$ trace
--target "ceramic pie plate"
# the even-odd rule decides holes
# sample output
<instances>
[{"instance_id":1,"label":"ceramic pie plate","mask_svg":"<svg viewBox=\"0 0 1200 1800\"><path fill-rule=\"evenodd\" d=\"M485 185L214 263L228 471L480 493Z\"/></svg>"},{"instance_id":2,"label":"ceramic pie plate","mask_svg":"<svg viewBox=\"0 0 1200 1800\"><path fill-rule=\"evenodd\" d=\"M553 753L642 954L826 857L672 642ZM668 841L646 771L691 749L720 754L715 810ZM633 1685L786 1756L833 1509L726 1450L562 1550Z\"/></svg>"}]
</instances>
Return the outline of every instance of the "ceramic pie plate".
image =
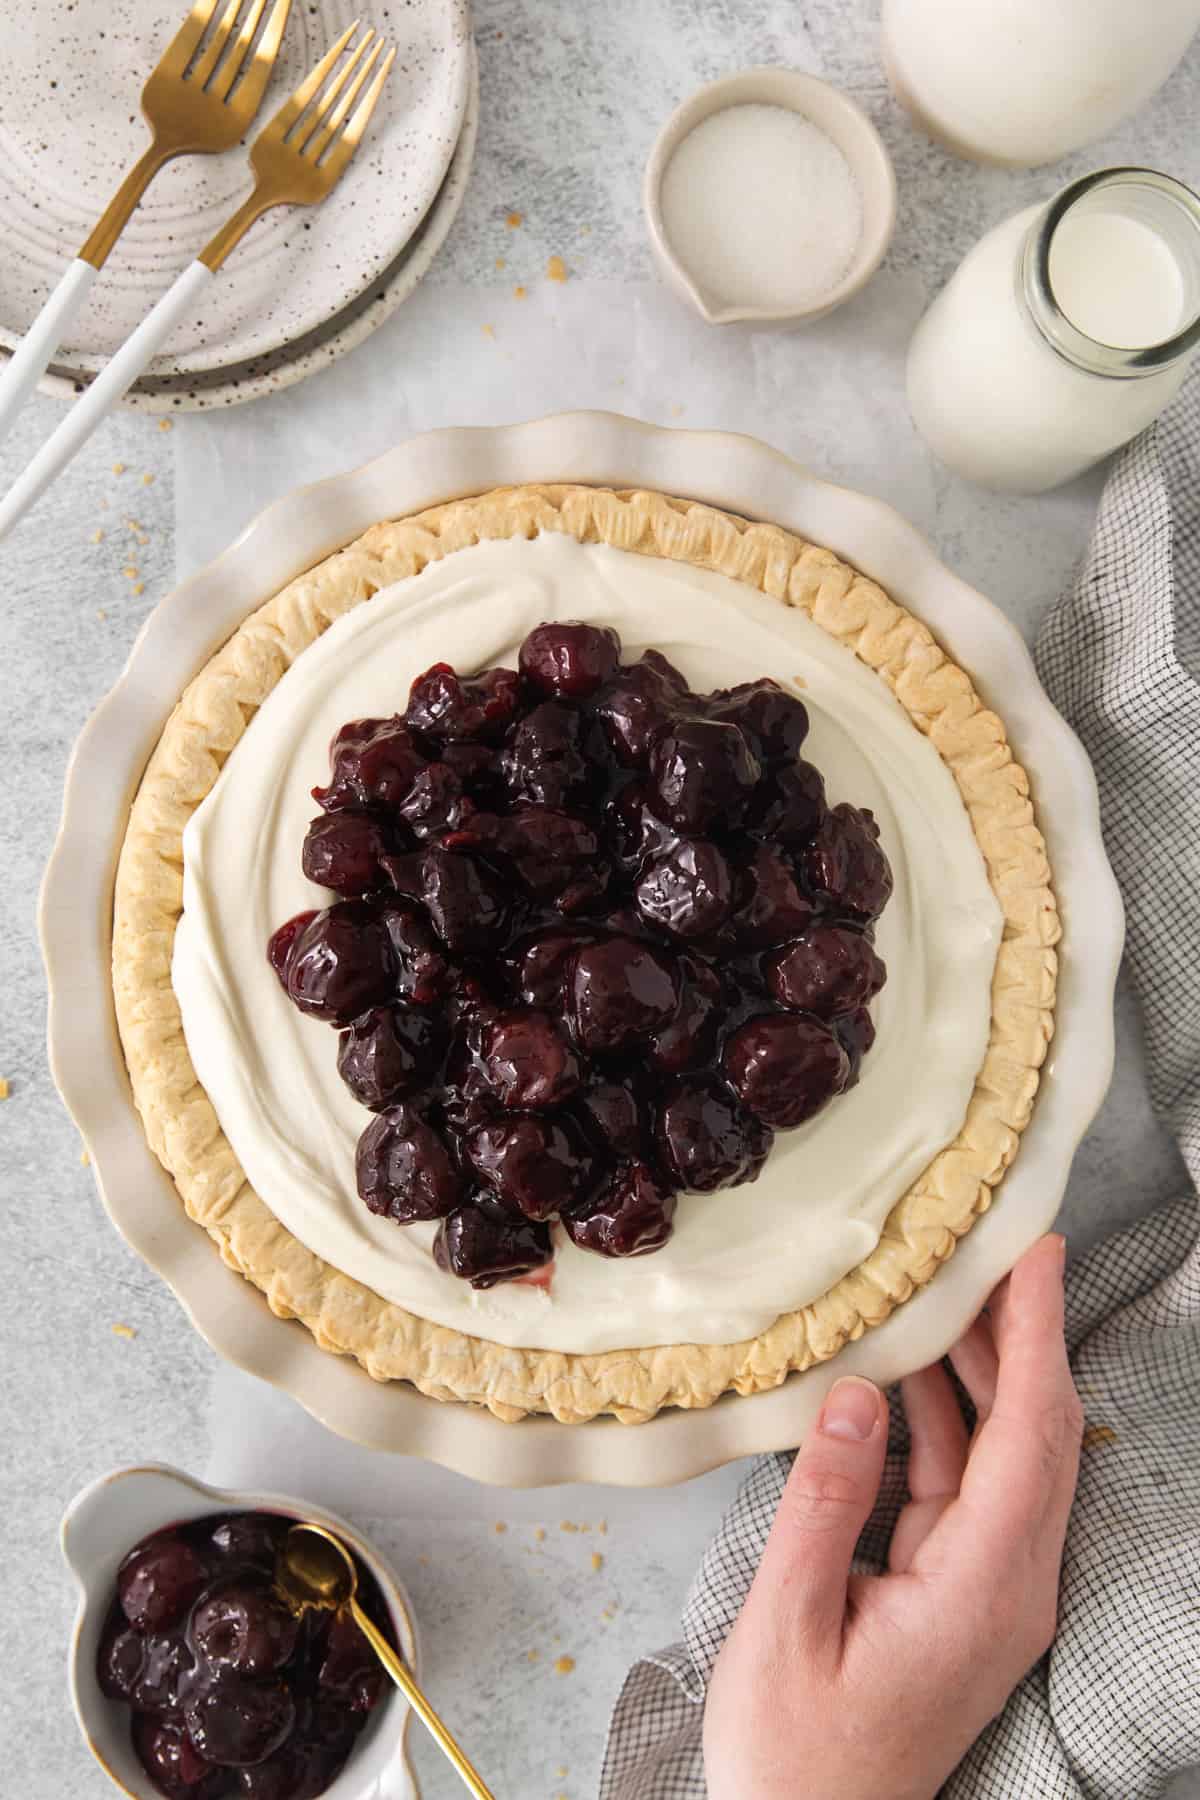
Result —
<instances>
[{"instance_id":1,"label":"ceramic pie plate","mask_svg":"<svg viewBox=\"0 0 1200 1800\"><path fill-rule=\"evenodd\" d=\"M167 1280L206 1339L230 1361L283 1388L332 1429L367 1446L420 1455L478 1479L512 1486L584 1481L653 1486L687 1478L739 1456L795 1444L836 1375L857 1371L885 1384L943 1354L1016 1258L1055 1218L1074 1152L1108 1089L1113 1053L1112 999L1123 934L1121 903L1102 846L1095 780L1083 749L1043 694L1022 639L996 608L946 569L918 533L883 503L819 480L754 440L715 433L668 431L612 415L583 412L505 428L441 431L411 440L361 469L303 489L271 506L224 554L165 599L143 627L122 677L85 728L68 771L62 826L42 891L41 932L50 983L49 1055L56 1081L86 1143L105 1205L127 1241ZM541 1416L510 1426L475 1408L433 1400L400 1383L378 1385L357 1364L322 1352L302 1325L273 1316L256 1289L223 1265L204 1233L189 1222L170 1179L149 1150L134 1108L114 1018L110 971L113 878L131 799L179 691L252 610L296 575L382 520L499 486L551 480L658 489L773 522L834 551L877 581L926 623L1004 717L1015 754L1028 772L1049 851L1063 921L1056 1032L1023 1148L998 1197L929 1286L832 1360L754 1397L728 1396L705 1411L671 1411L634 1428L606 1418L571 1427Z\"/></svg>"},{"instance_id":2,"label":"ceramic pie plate","mask_svg":"<svg viewBox=\"0 0 1200 1800\"><path fill-rule=\"evenodd\" d=\"M383 275L425 217L443 181L462 130L471 79L469 0L408 0L404 6L366 18L398 53L363 146L330 204L313 208L277 208L260 221L197 313L180 324L150 368L151 374L199 374L266 355L327 323ZM179 0L40 0L5 37L0 70L0 196L9 255L0 269L0 322L18 336L28 329L48 293L148 140L139 105L142 84L180 24ZM179 157L158 175L126 228L73 331L67 360L73 371L96 371L120 347L177 275L239 205L252 183L242 150L223 155ZM270 86L247 140L259 131L355 16L348 0L308 0L293 5Z\"/></svg>"},{"instance_id":3,"label":"ceramic pie plate","mask_svg":"<svg viewBox=\"0 0 1200 1800\"><path fill-rule=\"evenodd\" d=\"M217 409L258 398L299 383L365 341L415 290L436 258L463 204L472 168L479 127L479 86L477 54L470 46L470 85L462 130L448 170L429 211L398 256L381 277L325 325L273 351L244 363L192 376L179 374L142 375L120 402L124 407L154 415ZM79 376L60 364L53 364L39 384L40 391L69 403L80 392ZM7 335L0 329L0 359Z\"/></svg>"}]
</instances>

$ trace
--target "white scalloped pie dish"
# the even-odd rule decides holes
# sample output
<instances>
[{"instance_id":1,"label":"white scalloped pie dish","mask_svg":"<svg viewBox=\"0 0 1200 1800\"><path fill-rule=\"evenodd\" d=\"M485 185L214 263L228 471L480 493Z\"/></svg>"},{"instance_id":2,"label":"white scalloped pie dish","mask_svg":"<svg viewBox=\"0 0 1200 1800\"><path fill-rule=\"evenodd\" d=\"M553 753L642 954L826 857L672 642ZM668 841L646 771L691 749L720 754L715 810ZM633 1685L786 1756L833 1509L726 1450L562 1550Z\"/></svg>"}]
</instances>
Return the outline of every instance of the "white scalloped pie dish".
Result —
<instances>
[{"instance_id":1,"label":"white scalloped pie dish","mask_svg":"<svg viewBox=\"0 0 1200 1800\"><path fill-rule=\"evenodd\" d=\"M1103 853L1093 772L1081 747L1045 697L1020 637L995 608L945 569L917 533L881 503L816 480L782 456L747 438L656 429L607 414L573 414L506 429L443 431L413 440L364 468L298 492L275 504L222 556L159 605L136 642L127 669L80 739L68 778L62 829L43 889L42 938L51 984L50 1047L54 1076L87 1143L109 1214L129 1241L167 1279L206 1338L229 1359L284 1388L333 1429L369 1445L423 1455L480 1479L520 1485L576 1480L642 1484L679 1480L734 1457L797 1442L834 1375L856 1370L886 1382L941 1355L1023 1249L1053 1222L1076 1147L1106 1092L1112 1064L1112 996L1122 937L1121 905ZM927 1288L830 1362L754 1398L728 1397L704 1412L668 1412L632 1431L608 1419L572 1427L539 1418L508 1426L470 1407L432 1401L399 1384L377 1385L356 1365L321 1352L303 1328L273 1316L256 1291L225 1267L187 1215L140 1131L116 1034L109 977L112 879L130 800L177 693L250 611L292 577L380 520L500 485L561 480L664 490L779 524L835 551L879 582L927 623L988 699L999 702L1016 754L1029 773L1050 854L1063 922L1057 1031L1032 1124L998 1199Z\"/></svg>"}]
</instances>

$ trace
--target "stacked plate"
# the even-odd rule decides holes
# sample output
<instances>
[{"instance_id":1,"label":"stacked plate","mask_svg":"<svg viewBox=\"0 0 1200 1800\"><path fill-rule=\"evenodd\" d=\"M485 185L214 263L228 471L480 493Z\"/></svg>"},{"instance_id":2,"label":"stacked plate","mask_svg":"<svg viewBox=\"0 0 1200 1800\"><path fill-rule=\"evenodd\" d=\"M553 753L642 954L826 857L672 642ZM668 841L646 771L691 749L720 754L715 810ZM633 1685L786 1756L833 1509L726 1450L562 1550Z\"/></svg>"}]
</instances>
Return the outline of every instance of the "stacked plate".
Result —
<instances>
[{"instance_id":1,"label":"stacked plate","mask_svg":"<svg viewBox=\"0 0 1200 1800\"><path fill-rule=\"evenodd\" d=\"M358 344L414 290L449 231L466 191L478 127L478 75L467 0L407 0L405 7L365 16L400 52L368 139L333 201L321 208L277 210L262 220L215 284L204 316L187 321L130 392L125 405L160 413L231 405L294 383ZM0 68L0 217L8 253L0 261L0 357L21 338L121 179L149 141L137 107L141 86L184 15L181 0L40 0L17 31L6 32ZM113 254L73 334L40 385L66 399L104 363L250 189L247 158L237 152L218 157L182 157L157 178ZM297 0L259 123L264 123L355 14L349 0Z\"/></svg>"}]
</instances>

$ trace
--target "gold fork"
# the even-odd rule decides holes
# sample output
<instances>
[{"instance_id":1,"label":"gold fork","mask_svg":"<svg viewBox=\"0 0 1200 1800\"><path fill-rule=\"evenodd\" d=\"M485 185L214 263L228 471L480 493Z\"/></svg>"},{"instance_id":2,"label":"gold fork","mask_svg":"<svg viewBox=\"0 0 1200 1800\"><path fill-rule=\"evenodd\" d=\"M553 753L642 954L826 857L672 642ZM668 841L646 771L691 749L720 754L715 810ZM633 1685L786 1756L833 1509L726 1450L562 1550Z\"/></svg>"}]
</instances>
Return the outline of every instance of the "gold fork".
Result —
<instances>
[{"instance_id":1,"label":"gold fork","mask_svg":"<svg viewBox=\"0 0 1200 1800\"><path fill-rule=\"evenodd\" d=\"M346 30L256 139L250 158L255 177L254 190L190 266L179 277L79 399L0 504L0 540L35 501L141 373L181 319L189 314L232 250L263 212L280 205L310 205L320 202L332 191L354 157L397 55L393 47L379 63L384 42L369 28L334 73L359 25L358 20Z\"/></svg>"},{"instance_id":2,"label":"gold fork","mask_svg":"<svg viewBox=\"0 0 1200 1800\"><path fill-rule=\"evenodd\" d=\"M228 0L208 43L201 47L220 0L197 0L144 86L140 105L151 131L150 145L122 183L87 240L0 375L0 434L4 431L44 371L81 310L94 281L149 184L167 162L185 153L219 153L236 145L256 116L280 47L292 0L276 0L256 41L267 0L251 0L235 39L233 33L246 0Z\"/></svg>"}]
</instances>

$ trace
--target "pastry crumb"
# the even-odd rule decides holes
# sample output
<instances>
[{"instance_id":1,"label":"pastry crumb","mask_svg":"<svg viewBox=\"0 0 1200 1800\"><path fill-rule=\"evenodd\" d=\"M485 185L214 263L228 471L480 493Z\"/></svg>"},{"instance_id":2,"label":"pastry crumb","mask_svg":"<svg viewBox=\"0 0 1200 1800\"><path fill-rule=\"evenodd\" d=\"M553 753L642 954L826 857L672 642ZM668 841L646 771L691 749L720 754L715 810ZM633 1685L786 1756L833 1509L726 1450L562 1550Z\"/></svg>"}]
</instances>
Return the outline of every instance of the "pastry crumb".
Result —
<instances>
[{"instance_id":1,"label":"pastry crumb","mask_svg":"<svg viewBox=\"0 0 1200 1800\"><path fill-rule=\"evenodd\" d=\"M102 529L97 528L91 535L90 541L94 544L98 544L103 541L105 535Z\"/></svg>"},{"instance_id":2,"label":"pastry crumb","mask_svg":"<svg viewBox=\"0 0 1200 1800\"><path fill-rule=\"evenodd\" d=\"M142 479L143 486L148 486L153 485L156 476L152 473L148 472L143 474Z\"/></svg>"},{"instance_id":3,"label":"pastry crumb","mask_svg":"<svg viewBox=\"0 0 1200 1800\"><path fill-rule=\"evenodd\" d=\"M144 582L139 581L133 586L132 590L133 596L139 596L144 592L145 586Z\"/></svg>"},{"instance_id":4,"label":"pastry crumb","mask_svg":"<svg viewBox=\"0 0 1200 1800\"><path fill-rule=\"evenodd\" d=\"M580 1531L584 1533L590 1533L593 1528L590 1522L583 1522L580 1526Z\"/></svg>"},{"instance_id":5,"label":"pastry crumb","mask_svg":"<svg viewBox=\"0 0 1200 1800\"><path fill-rule=\"evenodd\" d=\"M553 255L548 260L546 272L548 280L558 283L565 283L568 278L568 270L561 256Z\"/></svg>"},{"instance_id":6,"label":"pastry crumb","mask_svg":"<svg viewBox=\"0 0 1200 1800\"><path fill-rule=\"evenodd\" d=\"M684 405L675 402L670 408L670 416L675 417L681 417L685 410Z\"/></svg>"},{"instance_id":7,"label":"pastry crumb","mask_svg":"<svg viewBox=\"0 0 1200 1800\"><path fill-rule=\"evenodd\" d=\"M507 1533L508 1527L504 1521L497 1521L494 1525L494 1530L496 1534L501 1535Z\"/></svg>"},{"instance_id":8,"label":"pastry crumb","mask_svg":"<svg viewBox=\"0 0 1200 1800\"><path fill-rule=\"evenodd\" d=\"M527 1660L530 1664L535 1663L539 1660L540 1652L535 1648L529 1650L526 1654Z\"/></svg>"},{"instance_id":9,"label":"pastry crumb","mask_svg":"<svg viewBox=\"0 0 1200 1800\"><path fill-rule=\"evenodd\" d=\"M518 285L514 287L514 297L520 301L527 297L527 288L523 285Z\"/></svg>"},{"instance_id":10,"label":"pastry crumb","mask_svg":"<svg viewBox=\"0 0 1200 1800\"><path fill-rule=\"evenodd\" d=\"M575 1523L569 1520L565 1520L560 1523L560 1530L565 1533L578 1533L580 1527Z\"/></svg>"},{"instance_id":11,"label":"pastry crumb","mask_svg":"<svg viewBox=\"0 0 1200 1800\"><path fill-rule=\"evenodd\" d=\"M99 608L96 612L97 619L102 622L106 620L108 615L105 609Z\"/></svg>"},{"instance_id":12,"label":"pastry crumb","mask_svg":"<svg viewBox=\"0 0 1200 1800\"><path fill-rule=\"evenodd\" d=\"M607 1535L608 1529L607 1519L603 1519L598 1522L597 1529L598 1533L603 1536Z\"/></svg>"},{"instance_id":13,"label":"pastry crumb","mask_svg":"<svg viewBox=\"0 0 1200 1800\"><path fill-rule=\"evenodd\" d=\"M139 576L139 569L134 565L130 564L123 567L122 572L127 579L134 580Z\"/></svg>"},{"instance_id":14,"label":"pastry crumb","mask_svg":"<svg viewBox=\"0 0 1200 1800\"><path fill-rule=\"evenodd\" d=\"M517 211L510 211L506 216L505 223L511 229L519 228L524 223L524 215Z\"/></svg>"},{"instance_id":15,"label":"pastry crumb","mask_svg":"<svg viewBox=\"0 0 1200 1800\"><path fill-rule=\"evenodd\" d=\"M489 339L495 339L495 328L493 324L486 323L481 326L482 334Z\"/></svg>"},{"instance_id":16,"label":"pastry crumb","mask_svg":"<svg viewBox=\"0 0 1200 1800\"><path fill-rule=\"evenodd\" d=\"M604 1555L598 1552L593 1552L591 1558L591 1567L594 1573L599 1573L604 1565Z\"/></svg>"},{"instance_id":17,"label":"pastry crumb","mask_svg":"<svg viewBox=\"0 0 1200 1800\"><path fill-rule=\"evenodd\" d=\"M567 1654L558 1658L554 1665L554 1672L562 1676L573 1672L576 1666L575 1659Z\"/></svg>"},{"instance_id":18,"label":"pastry crumb","mask_svg":"<svg viewBox=\"0 0 1200 1800\"><path fill-rule=\"evenodd\" d=\"M90 1166L91 1159L89 1153L85 1147L80 1152L80 1164L85 1167Z\"/></svg>"},{"instance_id":19,"label":"pastry crumb","mask_svg":"<svg viewBox=\"0 0 1200 1800\"><path fill-rule=\"evenodd\" d=\"M506 259L499 255L495 260L495 268L498 272L503 271L506 267Z\"/></svg>"},{"instance_id":20,"label":"pastry crumb","mask_svg":"<svg viewBox=\"0 0 1200 1800\"><path fill-rule=\"evenodd\" d=\"M126 470L126 465L122 462L117 462L112 465L112 471L114 475L121 476Z\"/></svg>"},{"instance_id":21,"label":"pastry crumb","mask_svg":"<svg viewBox=\"0 0 1200 1800\"><path fill-rule=\"evenodd\" d=\"M6 1100L10 1094L10 1085L7 1078L0 1077L0 1101Z\"/></svg>"},{"instance_id":22,"label":"pastry crumb","mask_svg":"<svg viewBox=\"0 0 1200 1800\"><path fill-rule=\"evenodd\" d=\"M1082 1448L1086 1450L1108 1445L1117 1442L1117 1435L1111 1427L1101 1424L1088 1427L1084 1432L1082 1439Z\"/></svg>"},{"instance_id":23,"label":"pastry crumb","mask_svg":"<svg viewBox=\"0 0 1200 1800\"><path fill-rule=\"evenodd\" d=\"M536 1541L540 1543L545 1541L547 1535L545 1529L539 1526L535 1530L534 1535Z\"/></svg>"},{"instance_id":24,"label":"pastry crumb","mask_svg":"<svg viewBox=\"0 0 1200 1800\"><path fill-rule=\"evenodd\" d=\"M137 1335L137 1329L123 1322L112 1323L111 1330L113 1335L128 1340L134 1340Z\"/></svg>"},{"instance_id":25,"label":"pastry crumb","mask_svg":"<svg viewBox=\"0 0 1200 1800\"><path fill-rule=\"evenodd\" d=\"M430 1558L425 1554L421 1554L418 1559L420 1565L426 1567L430 1566Z\"/></svg>"},{"instance_id":26,"label":"pastry crumb","mask_svg":"<svg viewBox=\"0 0 1200 1800\"><path fill-rule=\"evenodd\" d=\"M164 417L159 420L158 429L162 432L168 432L173 429L173 423L170 418Z\"/></svg>"}]
</instances>

